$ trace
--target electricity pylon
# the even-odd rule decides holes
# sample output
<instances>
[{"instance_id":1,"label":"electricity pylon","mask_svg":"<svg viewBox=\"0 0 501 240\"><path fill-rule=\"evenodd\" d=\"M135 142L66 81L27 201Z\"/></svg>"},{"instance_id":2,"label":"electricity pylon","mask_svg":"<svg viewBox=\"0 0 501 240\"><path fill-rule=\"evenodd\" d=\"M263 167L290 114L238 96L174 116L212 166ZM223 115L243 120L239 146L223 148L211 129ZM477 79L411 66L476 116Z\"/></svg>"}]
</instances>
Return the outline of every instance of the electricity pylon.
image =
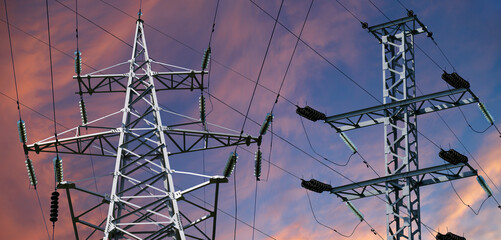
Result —
<instances>
[{"instance_id":1,"label":"electricity pylon","mask_svg":"<svg viewBox=\"0 0 501 240\"><path fill-rule=\"evenodd\" d=\"M424 114L478 102L478 99L469 88L458 88L421 96L416 95L414 40L414 36L425 32L431 36L426 28L412 12L408 17L369 27L368 31L378 39L382 47L383 87L383 104L378 106L358 110L346 113L326 117L325 121L338 132L342 132L383 123L384 131L385 176L383 177L331 188L330 192L347 201L381 194L385 194L387 223L386 228L387 240L421 240L420 194L419 190L421 186L439 183L477 175L477 171L467 163L447 164L423 169L419 169L418 154L418 141L417 116Z\"/></svg>"},{"instance_id":2,"label":"electricity pylon","mask_svg":"<svg viewBox=\"0 0 501 240\"><path fill-rule=\"evenodd\" d=\"M216 133L207 130L205 119L205 108L201 113L200 121L165 126L160 115L163 109L159 106L157 92L165 90L183 90L205 89L203 81L207 71L195 71L154 61L149 57L144 31L143 20L137 19L134 41L131 59L125 64L129 64L129 72L121 74L102 74L98 71L87 75L78 75L74 77L79 82L79 94L88 94L125 92L124 108L109 116L122 114L121 123L114 126L100 125L100 121L104 118L89 122L59 134L57 139L53 137L25 146L25 151L46 152L56 152L56 147L59 153L86 155L94 155L115 158L111 190L109 194L102 194L78 187L74 182L65 181L58 184L58 188L66 190L76 240L80 238L78 226L90 227L91 232L87 239L97 232L101 230L105 239L163 239L168 238L183 240L187 238L200 239L215 239L218 193L220 183L228 182L227 176L212 176L171 169L169 155L244 144L249 145L253 143L260 144L261 138L242 134ZM99 197L101 202L78 214L72 203L70 190L82 192ZM190 192L215 183L215 198L212 210L203 204L188 199ZM208 179L200 184L181 190L174 185L173 174ZM84 218L96 219L96 214L90 218L94 210L105 204L109 204L107 217L95 223ZM206 215L191 217L189 212L183 211L179 205L182 200ZM196 225L212 218L212 234L207 234ZM156 72L152 70L152 63L167 67L170 72ZM183 129L178 127L203 125L203 130ZM82 134L80 129L86 129L92 133ZM193 233L186 232L189 228Z\"/></svg>"}]
</instances>

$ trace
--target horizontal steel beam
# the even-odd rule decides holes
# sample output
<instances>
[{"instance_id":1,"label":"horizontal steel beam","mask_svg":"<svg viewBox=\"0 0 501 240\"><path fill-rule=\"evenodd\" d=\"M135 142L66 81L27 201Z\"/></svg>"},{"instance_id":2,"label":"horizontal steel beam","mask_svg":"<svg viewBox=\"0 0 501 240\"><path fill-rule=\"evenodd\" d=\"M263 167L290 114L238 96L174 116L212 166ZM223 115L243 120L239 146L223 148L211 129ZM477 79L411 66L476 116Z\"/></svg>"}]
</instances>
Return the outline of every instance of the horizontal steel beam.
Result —
<instances>
[{"instance_id":1,"label":"horizontal steel beam","mask_svg":"<svg viewBox=\"0 0 501 240\"><path fill-rule=\"evenodd\" d=\"M127 80L129 76L127 72L122 74L91 74L76 76L72 77L77 80L79 84L79 93L86 94L120 92L125 92L127 88ZM155 87L156 91L168 90L197 89L206 89L203 85L203 76L209 73L206 71L181 71L177 72L152 72L152 77L156 79L157 83ZM148 76L144 74L138 74L134 77L139 78ZM136 91L143 91L146 89L135 88Z\"/></svg>"},{"instance_id":2,"label":"horizontal steel beam","mask_svg":"<svg viewBox=\"0 0 501 240\"><path fill-rule=\"evenodd\" d=\"M448 181L477 175L477 171L468 164L461 163L456 165L451 164L447 164L426 168L416 170L377 178L345 185L337 187L333 187L330 191L330 193L335 194L340 197L345 201L368 197L385 193L386 189L385 183L389 183L398 188L400 185L399 181L405 181L410 178L416 181L416 186L424 186Z\"/></svg>"},{"instance_id":3,"label":"horizontal steel beam","mask_svg":"<svg viewBox=\"0 0 501 240\"><path fill-rule=\"evenodd\" d=\"M456 89L448 90L399 101L389 103L331 116L327 117L325 121L339 132L370 126L382 123L387 116L392 117L399 117L402 110L412 104L415 104L416 108L414 109L410 109L410 117L451 108L478 102L478 98L468 89L460 88L462 89ZM451 97L454 96L454 101ZM466 97L468 93L470 96Z\"/></svg>"},{"instance_id":4,"label":"horizontal steel beam","mask_svg":"<svg viewBox=\"0 0 501 240\"><path fill-rule=\"evenodd\" d=\"M25 152L31 151L37 153L44 152L56 153L56 144L59 153L111 157L116 157L116 150L117 138L122 130L119 128L101 132L58 139L56 143L55 139L37 142L29 145L25 145ZM240 145L261 144L261 138L248 135L242 135L205 131L201 131L182 129L178 129L164 126L163 131L167 138L170 150L169 155L173 155L187 152L191 152ZM133 128L128 131L135 131ZM207 145L203 145L206 140Z\"/></svg>"},{"instance_id":5,"label":"horizontal steel beam","mask_svg":"<svg viewBox=\"0 0 501 240\"><path fill-rule=\"evenodd\" d=\"M410 16L412 17L406 17L399 19L395 20L369 27L368 30L369 32L373 32L386 28L390 27L395 26L406 23L410 21L416 20L415 16Z\"/></svg>"}]
</instances>

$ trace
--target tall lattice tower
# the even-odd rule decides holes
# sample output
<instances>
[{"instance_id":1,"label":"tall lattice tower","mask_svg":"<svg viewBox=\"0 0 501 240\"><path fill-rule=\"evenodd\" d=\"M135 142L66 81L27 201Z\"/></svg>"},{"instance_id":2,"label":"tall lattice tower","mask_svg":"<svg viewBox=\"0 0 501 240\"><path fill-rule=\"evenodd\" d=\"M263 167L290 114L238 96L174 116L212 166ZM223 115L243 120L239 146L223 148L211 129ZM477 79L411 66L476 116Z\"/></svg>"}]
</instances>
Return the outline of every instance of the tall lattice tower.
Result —
<instances>
[{"instance_id":1,"label":"tall lattice tower","mask_svg":"<svg viewBox=\"0 0 501 240\"><path fill-rule=\"evenodd\" d=\"M421 240L421 233L420 199L419 188L424 186L478 175L477 171L470 166L464 156L458 158L453 151L442 151L440 156L450 163L427 168L420 168L418 158L418 139L417 116L423 114L439 111L478 102L479 100L469 88L469 84L457 75L446 73L442 76L454 89L421 96L416 95L414 36L423 33L427 33L431 36L425 26L411 11L407 17L370 27L363 25L369 32L373 34L382 46L383 98L382 105L331 116L325 116L317 119L323 119L341 135L346 142L352 144L343 132L379 124L384 124L385 176L360 182L335 187L321 188L311 182L303 183L305 187L318 192L327 191L339 197L344 201L348 201L378 195L385 195L386 209L386 231L388 240Z\"/></svg>"},{"instance_id":2,"label":"tall lattice tower","mask_svg":"<svg viewBox=\"0 0 501 240\"><path fill-rule=\"evenodd\" d=\"M124 107L118 111L105 117L92 121L88 121L84 103L81 99L82 125L61 133L56 136L25 146L25 151L46 152L58 152L64 154L93 155L114 158L115 162L112 172L113 179L110 192L104 194L81 188L74 182L60 180L56 188L66 190L74 232L76 239L94 237L101 234L107 239L210 239L215 239L219 184L226 182L236 161L236 154L230 154L229 163L221 176L208 176L203 174L172 169L169 160L169 156L182 153L246 144L260 143L261 137L253 137L245 134L223 133L209 131L205 117L204 81L207 71L196 71L155 61L149 56L144 29L144 21L137 19L132 54L128 63L129 71L121 74L106 74L101 72L114 68L108 68L89 74L80 74L80 56L77 52L76 70L79 87L79 94L125 93ZM164 109L159 105L157 92L168 90L200 90L202 94L200 98L201 113L200 120L166 126L161 113ZM78 214L70 197L76 192L97 196L101 201ZM201 204L189 199L191 192L215 183L214 204ZM174 181L174 174L205 179L199 183L185 189L178 188ZM109 205L106 218L96 221L95 210L104 205ZM206 212L202 215L192 216L192 212L184 211L179 205L180 201L199 210L195 213ZM103 123L103 119L122 114L121 122L112 126ZM211 232L207 232L197 225L212 218ZM154 64L170 70L167 72L158 72L151 69ZM90 228L90 234L81 237L81 228ZM207 66L207 55L202 68ZM193 130L200 125L203 130ZM81 133L86 130L86 134Z\"/></svg>"}]
</instances>

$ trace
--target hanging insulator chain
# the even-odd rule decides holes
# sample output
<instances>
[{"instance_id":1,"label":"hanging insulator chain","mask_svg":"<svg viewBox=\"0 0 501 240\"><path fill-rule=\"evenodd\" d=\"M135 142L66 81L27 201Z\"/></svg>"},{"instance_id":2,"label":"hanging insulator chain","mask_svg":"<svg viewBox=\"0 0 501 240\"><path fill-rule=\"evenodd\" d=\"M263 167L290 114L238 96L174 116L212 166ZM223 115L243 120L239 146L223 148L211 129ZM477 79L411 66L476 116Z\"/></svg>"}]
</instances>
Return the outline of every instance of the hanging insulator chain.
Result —
<instances>
[{"instance_id":1,"label":"hanging insulator chain","mask_svg":"<svg viewBox=\"0 0 501 240\"><path fill-rule=\"evenodd\" d=\"M362 213L349 201L346 202L347 205L354 214L358 217L360 221L363 221L364 219L364 217Z\"/></svg>"},{"instance_id":2,"label":"hanging insulator chain","mask_svg":"<svg viewBox=\"0 0 501 240\"><path fill-rule=\"evenodd\" d=\"M261 172L262 164L262 153L260 149L258 149L255 154L255 165L254 174L256 178L257 181L260 181Z\"/></svg>"},{"instance_id":3,"label":"hanging insulator chain","mask_svg":"<svg viewBox=\"0 0 501 240\"><path fill-rule=\"evenodd\" d=\"M237 160L238 156L235 152L231 152L228 159L227 163L224 169L223 176L227 178L231 176L231 175L234 170Z\"/></svg>"},{"instance_id":4,"label":"hanging insulator chain","mask_svg":"<svg viewBox=\"0 0 501 240\"><path fill-rule=\"evenodd\" d=\"M459 163L466 163L468 162L468 158L465 155L461 154L453 149L446 151L442 149L441 149L439 153L439 157L448 162L452 164L456 165Z\"/></svg>"},{"instance_id":5,"label":"hanging insulator chain","mask_svg":"<svg viewBox=\"0 0 501 240\"><path fill-rule=\"evenodd\" d=\"M50 221L54 223L58 220L58 206L59 194L57 191L53 191L51 197L51 204L50 217Z\"/></svg>"},{"instance_id":6,"label":"hanging insulator chain","mask_svg":"<svg viewBox=\"0 0 501 240\"><path fill-rule=\"evenodd\" d=\"M448 233L444 235L440 233L437 233L436 238L436 240L466 240L466 238L464 237L459 236L450 232L448 232Z\"/></svg>"},{"instance_id":7,"label":"hanging insulator chain","mask_svg":"<svg viewBox=\"0 0 501 240\"><path fill-rule=\"evenodd\" d=\"M273 120L273 116L274 117L272 113L268 113L266 116L264 121L261 127L260 131L260 135L265 135L267 131Z\"/></svg>"},{"instance_id":8,"label":"hanging insulator chain","mask_svg":"<svg viewBox=\"0 0 501 240\"><path fill-rule=\"evenodd\" d=\"M308 106L306 106L303 108L297 106L296 113L305 118L315 122L315 121L320 120L324 120L326 119L326 115L325 114L314 109Z\"/></svg>"},{"instance_id":9,"label":"hanging insulator chain","mask_svg":"<svg viewBox=\"0 0 501 240\"><path fill-rule=\"evenodd\" d=\"M206 107L205 98L202 94L199 98L200 117L201 121L201 122L205 124L206 120Z\"/></svg>"},{"instance_id":10,"label":"hanging insulator chain","mask_svg":"<svg viewBox=\"0 0 501 240\"><path fill-rule=\"evenodd\" d=\"M479 175L478 177L477 175L477 181L481 186L484 190L488 196L488 197L492 196L493 193L491 189L488 185L483 177Z\"/></svg>"},{"instance_id":11,"label":"hanging insulator chain","mask_svg":"<svg viewBox=\"0 0 501 240\"><path fill-rule=\"evenodd\" d=\"M205 49L202 62L201 66L202 70L205 70L207 67L210 60L211 52L211 48L209 47L206 49Z\"/></svg>"},{"instance_id":12,"label":"hanging insulator chain","mask_svg":"<svg viewBox=\"0 0 501 240\"><path fill-rule=\"evenodd\" d=\"M20 140L20 142L25 144L27 141L27 136L25 122L23 120L19 120L17 123L19 136Z\"/></svg>"},{"instance_id":13,"label":"hanging insulator chain","mask_svg":"<svg viewBox=\"0 0 501 240\"><path fill-rule=\"evenodd\" d=\"M54 171L55 177L56 182L60 182L64 181L62 159L58 156L56 156L53 160Z\"/></svg>"},{"instance_id":14,"label":"hanging insulator chain","mask_svg":"<svg viewBox=\"0 0 501 240\"><path fill-rule=\"evenodd\" d=\"M492 125L494 124L494 120L492 116L489 111L488 111L483 103L479 102L478 101L478 106L484 115L488 122Z\"/></svg>"},{"instance_id":15,"label":"hanging insulator chain","mask_svg":"<svg viewBox=\"0 0 501 240\"><path fill-rule=\"evenodd\" d=\"M358 150L357 148L353 143L347 136L347 135L342 132L340 134L341 139L345 142L345 144L354 152L352 153L356 153Z\"/></svg>"},{"instance_id":16,"label":"hanging insulator chain","mask_svg":"<svg viewBox=\"0 0 501 240\"><path fill-rule=\"evenodd\" d=\"M308 181L301 179L301 186L306 189L314 192L321 193L325 191L330 191L332 188L333 187L329 184L324 183L314 179L311 179Z\"/></svg>"},{"instance_id":17,"label":"hanging insulator chain","mask_svg":"<svg viewBox=\"0 0 501 240\"><path fill-rule=\"evenodd\" d=\"M84 124L85 126L88 122L88 117L86 109L86 106L84 101L82 97L79 102L81 117L83 126Z\"/></svg>"},{"instance_id":18,"label":"hanging insulator chain","mask_svg":"<svg viewBox=\"0 0 501 240\"><path fill-rule=\"evenodd\" d=\"M445 80L448 84L457 89L462 88L470 89L470 83L464 79L455 72L454 72L450 74L444 71L442 75L442 79Z\"/></svg>"},{"instance_id":19,"label":"hanging insulator chain","mask_svg":"<svg viewBox=\"0 0 501 240\"><path fill-rule=\"evenodd\" d=\"M82 74L81 73L82 64L81 57L81 52L77 50L77 51L74 52L75 58L75 73L78 75Z\"/></svg>"},{"instance_id":20,"label":"hanging insulator chain","mask_svg":"<svg viewBox=\"0 0 501 240\"><path fill-rule=\"evenodd\" d=\"M34 167L31 159L27 158L25 161L28 174L29 180L30 180L30 184L36 188L37 182L38 184L37 179L35 173Z\"/></svg>"}]
</instances>

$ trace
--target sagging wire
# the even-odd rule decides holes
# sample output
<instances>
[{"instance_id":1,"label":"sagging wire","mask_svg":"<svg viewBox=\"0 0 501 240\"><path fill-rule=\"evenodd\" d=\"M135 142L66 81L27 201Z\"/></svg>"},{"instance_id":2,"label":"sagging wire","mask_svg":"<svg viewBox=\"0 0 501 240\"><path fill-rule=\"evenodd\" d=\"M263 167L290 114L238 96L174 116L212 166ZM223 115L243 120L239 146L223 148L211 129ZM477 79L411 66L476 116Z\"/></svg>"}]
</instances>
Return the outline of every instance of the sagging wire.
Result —
<instances>
[{"instance_id":1,"label":"sagging wire","mask_svg":"<svg viewBox=\"0 0 501 240\"><path fill-rule=\"evenodd\" d=\"M328 162L329 162L337 166L347 166L355 154L359 155L362 161L366 166L366 167L371 169L379 178L380 176L377 172L368 162L359 151L355 150L353 150L353 152L345 163L337 163L331 160L320 154L316 151L312 145L309 135L305 127L302 117L299 117L307 140L312 151L321 158Z\"/></svg>"},{"instance_id":2,"label":"sagging wire","mask_svg":"<svg viewBox=\"0 0 501 240\"><path fill-rule=\"evenodd\" d=\"M49 52L50 74L51 85L52 99L53 117L54 127L55 147L56 153L56 162L54 162L55 167L59 164L62 165L62 161L59 155L57 144L58 145L56 109L55 100L53 72L52 53L51 41L50 26L49 7L48 0L45 1L46 9L47 30L48 36ZM61 178L58 178L58 172L55 172L56 175L54 181L54 192L52 192L51 201L51 209L50 220L53 224L52 239L56 238L55 237L55 223L58 219L58 208L59 194L57 190L57 179L62 180L62 166L60 165Z\"/></svg>"},{"instance_id":3,"label":"sagging wire","mask_svg":"<svg viewBox=\"0 0 501 240\"><path fill-rule=\"evenodd\" d=\"M352 183L356 183L354 181L347 177L347 176L336 170L309 153L305 150L299 147L283 137L273 132L271 134L277 137L284 142L297 150L301 152L313 160L314 160L323 166L347 180ZM223 101L217 97L213 95L212 95L217 101L243 116L245 116L242 112ZM252 122L256 124L260 124L258 122L249 117L248 119Z\"/></svg>"},{"instance_id":4,"label":"sagging wire","mask_svg":"<svg viewBox=\"0 0 501 240\"><path fill-rule=\"evenodd\" d=\"M333 228L319 221L314 211L311 200L309 195L308 190L305 189L305 190L310 208L312 214L316 222L320 225L328 229L345 238L350 238L354 233L359 226L363 221L364 220L359 221L357 225L355 227L350 234L344 234Z\"/></svg>"},{"instance_id":5,"label":"sagging wire","mask_svg":"<svg viewBox=\"0 0 501 240\"><path fill-rule=\"evenodd\" d=\"M212 24L211 31L208 44L208 48L205 50L204 55L204 60L202 64L202 71L205 70L204 65L209 67L209 72L207 78L207 90L210 94L210 85L212 62L212 58L213 59L211 55L212 53L212 40L214 32L215 32L216 22L219 6L219 0L217 0L213 19ZM211 106L211 110L207 113L207 117L210 113L212 113L214 107L213 106L212 100L210 95L209 93L209 102ZM208 56L208 58L205 57Z\"/></svg>"},{"instance_id":6,"label":"sagging wire","mask_svg":"<svg viewBox=\"0 0 501 240\"><path fill-rule=\"evenodd\" d=\"M354 154L355 156L355 153L353 153L349 156L348 160L344 163L337 163L333 161L330 160L322 155L318 153L312 145L309 135L305 127L302 117L299 116L299 118L301 122L302 127L309 145L312 151L321 158L328 162L333 164L337 166L347 166L351 159Z\"/></svg>"},{"instance_id":7,"label":"sagging wire","mask_svg":"<svg viewBox=\"0 0 501 240\"><path fill-rule=\"evenodd\" d=\"M212 46L211 46L213 34L215 30L216 22L217 15L219 6L219 0L217 0L216 6L212 23L210 35L207 48L204 52L203 58L201 66L202 70L202 83L203 81L203 73L208 65L209 70L207 76L207 92L211 93L210 92L210 85L212 61ZM209 102L211 106L211 109L208 113L206 110L206 106L204 93L203 88L201 88L200 99L200 118L204 131L208 131L208 128L206 119L208 115L212 112L214 107L212 101L211 96L212 95L208 94ZM205 151L202 151L202 167L204 176L206 172L206 166ZM204 187L203 192L204 202L206 198L206 190ZM207 148L207 138L204 138L204 147ZM204 226L207 230L207 226L206 222Z\"/></svg>"},{"instance_id":8,"label":"sagging wire","mask_svg":"<svg viewBox=\"0 0 501 240\"><path fill-rule=\"evenodd\" d=\"M485 106L483 110L481 106L483 106L481 102L480 101L478 102L480 109L481 107L482 111L491 124L486 128L483 130L477 130L472 126L461 108L461 106L458 106L458 110L459 110L462 116L466 123L473 132L481 134L486 132L488 129L494 125L500 134L501 134L494 123L490 121L488 116L490 116L491 115L487 112L483 112L488 110L485 109ZM453 96L449 96L449 100L450 99L455 102L457 102L456 98ZM448 84L446 83L445 83L448 89L451 90ZM491 118L492 120L492 115Z\"/></svg>"},{"instance_id":9,"label":"sagging wire","mask_svg":"<svg viewBox=\"0 0 501 240\"><path fill-rule=\"evenodd\" d=\"M251 98L249 102L240 133L240 138L243 134L244 130L252 104L254 99L258 84L260 80L261 76L269 51L275 32L278 20L279 17L283 6L284 0L282 0L278 11L277 16L267 45L265 53L259 72L252 94ZM235 168L235 173L233 176L234 181L235 211L235 216L239 216L237 214L238 207L237 206L238 202L237 199L236 174L236 170ZM234 240L236 240L237 232L237 222L235 218L234 225L234 232L233 236ZM235 154L237 150L237 145L235 148Z\"/></svg>"},{"instance_id":10,"label":"sagging wire","mask_svg":"<svg viewBox=\"0 0 501 240\"><path fill-rule=\"evenodd\" d=\"M453 181L449 181L450 184L452 188L456 195L462 203L462 204L466 206L476 215L478 215L480 212L482 208L482 207L486 201L487 201L489 197L485 198L480 205L478 210L476 211L468 204L464 202L464 201L457 191L452 182Z\"/></svg>"},{"instance_id":11,"label":"sagging wire","mask_svg":"<svg viewBox=\"0 0 501 240\"><path fill-rule=\"evenodd\" d=\"M422 222L421 221L421 226L422 224L425 228L430 234L431 236L432 234L432 238L435 238L435 235L430 231L436 232L434 233L438 233L438 231L436 231L432 228Z\"/></svg>"},{"instance_id":12,"label":"sagging wire","mask_svg":"<svg viewBox=\"0 0 501 240\"><path fill-rule=\"evenodd\" d=\"M278 90L276 94L276 97L271 109L270 113L273 117L274 110L279 99L281 91L288 74L291 65L293 60L300 40L308 19L314 2L314 0L311 0L304 20L303 21L300 32L298 36L294 47L290 58L289 59L285 72ZM271 122L271 126L270 143L270 147L268 159L268 163L269 163L266 176L266 181L268 181L271 167L272 152L273 146L273 125ZM278 15L275 21L278 22ZM252 4L257 4L255 3L251 0ZM288 101L291 103L293 102Z\"/></svg>"},{"instance_id":13,"label":"sagging wire","mask_svg":"<svg viewBox=\"0 0 501 240\"><path fill-rule=\"evenodd\" d=\"M10 29L10 24L8 16L8 10L6 0L4 0L4 5L6 20L9 43L11 60L12 64L12 69L15 88L16 96L16 100L15 100L17 107L18 112L19 120L17 124L20 138L22 145L23 143L23 149L26 144L27 140L25 123L22 119L22 116L20 108L20 104L18 87L15 67L15 63L12 44L12 39ZM29 152L25 151L25 161L28 172L28 176L31 184L34 188L38 202L39 208L42 214L42 218L48 238L50 240L50 235L46 221L45 216L39 194L37 188L37 181L33 165L31 159L29 159L28 153Z\"/></svg>"}]
</instances>

